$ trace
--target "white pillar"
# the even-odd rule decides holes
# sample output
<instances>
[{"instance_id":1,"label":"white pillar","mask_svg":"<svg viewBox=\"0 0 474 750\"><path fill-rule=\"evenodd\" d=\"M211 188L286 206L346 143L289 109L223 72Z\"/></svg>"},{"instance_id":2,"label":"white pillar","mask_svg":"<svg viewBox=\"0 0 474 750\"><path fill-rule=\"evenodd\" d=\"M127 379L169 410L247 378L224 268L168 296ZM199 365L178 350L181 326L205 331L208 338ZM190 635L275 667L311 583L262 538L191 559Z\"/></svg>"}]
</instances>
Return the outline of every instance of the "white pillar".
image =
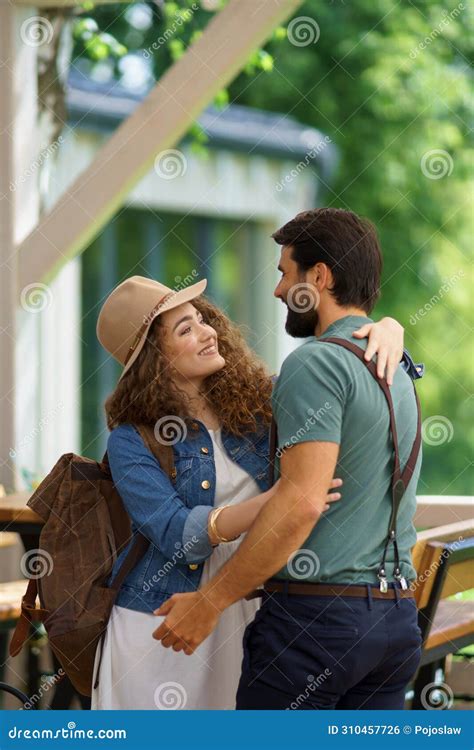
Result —
<instances>
[{"instance_id":1,"label":"white pillar","mask_svg":"<svg viewBox=\"0 0 474 750\"><path fill-rule=\"evenodd\" d=\"M0 108L0 199L0 254L1 262L0 285L0 323L1 329L0 350L1 416L2 426L0 434L0 479L8 492L18 488L18 474L15 454L19 436L17 414L20 396L15 373L22 372L26 392L31 388L31 371L35 379L34 352L29 351L20 362L16 356L16 342L23 315L17 313L20 291L17 286L18 268L15 247L38 222L38 196L35 181L24 181L24 177L34 158L36 141L35 134L37 102L36 46L25 42L25 25L31 16L37 15L34 9L17 7L0 1L0 52L3 61L0 70L0 95L2 104Z\"/></svg>"},{"instance_id":2,"label":"white pillar","mask_svg":"<svg viewBox=\"0 0 474 750\"><path fill-rule=\"evenodd\" d=\"M49 22L41 17L41 11L33 7L15 7L0 1L0 41L4 64L0 69L2 104L0 111L1 148L0 193L0 251L2 260L0 298L1 329L6 329L1 338L0 373L2 404L1 457L2 463L0 480L8 491L27 488L30 479L40 478L49 471L61 453L79 448L80 261L67 265L47 287L36 278L25 289L18 288L17 247L38 223L40 207L39 181L41 169L45 170L45 154L40 154L41 136L38 126L37 75L37 52L39 42L48 38ZM52 202L56 197L51 189L47 196Z\"/></svg>"}]
</instances>

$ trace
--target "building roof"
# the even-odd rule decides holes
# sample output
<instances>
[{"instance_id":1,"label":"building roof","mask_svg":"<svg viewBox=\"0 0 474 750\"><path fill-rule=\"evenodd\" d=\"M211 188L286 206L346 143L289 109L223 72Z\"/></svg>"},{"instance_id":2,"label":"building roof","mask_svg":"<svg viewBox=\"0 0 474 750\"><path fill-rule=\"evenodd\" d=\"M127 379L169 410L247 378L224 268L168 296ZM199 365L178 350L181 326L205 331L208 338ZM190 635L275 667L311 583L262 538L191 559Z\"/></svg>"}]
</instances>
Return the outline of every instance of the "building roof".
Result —
<instances>
[{"instance_id":1,"label":"building roof","mask_svg":"<svg viewBox=\"0 0 474 750\"><path fill-rule=\"evenodd\" d=\"M336 166L336 148L319 130L302 125L286 114L279 114L239 105L232 104L221 110L211 107L207 108L197 120L209 138L208 147L227 148L251 154L261 154L298 162L313 163L325 179L330 178ZM105 83L96 82L74 70L69 74L66 98L70 126L105 132L113 130L130 115L146 95L133 92L114 81Z\"/></svg>"}]
</instances>

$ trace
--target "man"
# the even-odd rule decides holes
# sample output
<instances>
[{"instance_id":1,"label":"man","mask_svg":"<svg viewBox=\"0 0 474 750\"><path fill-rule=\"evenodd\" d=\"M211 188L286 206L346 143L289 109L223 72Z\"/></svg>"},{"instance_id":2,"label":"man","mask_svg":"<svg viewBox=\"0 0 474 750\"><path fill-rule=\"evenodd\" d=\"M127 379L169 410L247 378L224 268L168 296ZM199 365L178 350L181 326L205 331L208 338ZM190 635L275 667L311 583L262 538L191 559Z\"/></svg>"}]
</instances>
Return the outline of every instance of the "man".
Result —
<instances>
[{"instance_id":1,"label":"man","mask_svg":"<svg viewBox=\"0 0 474 750\"><path fill-rule=\"evenodd\" d=\"M351 332L366 321L379 295L382 259L375 227L350 211L328 208L300 213L272 236L282 247L279 268L282 274L274 295L288 305L286 329L290 335L309 339L285 359L273 395L273 409L278 428L279 487L260 513L236 553L211 581L196 593L172 596L155 614L168 616L153 636L167 645L190 654L213 629L223 609L266 582L262 606L245 632L242 673L237 696L237 709L403 709L405 688L418 667L421 641L416 608L410 584L416 577L409 554L416 537L413 521L421 456L416 457L417 408L413 385L404 369L398 366L389 389L393 400L401 468L411 455L413 473L398 509L396 544L388 543L394 464L394 450L386 396L364 363L351 350L321 340L333 336L366 347L366 340L355 342ZM336 475L344 480L343 499L322 516L330 480Z\"/></svg>"}]
</instances>

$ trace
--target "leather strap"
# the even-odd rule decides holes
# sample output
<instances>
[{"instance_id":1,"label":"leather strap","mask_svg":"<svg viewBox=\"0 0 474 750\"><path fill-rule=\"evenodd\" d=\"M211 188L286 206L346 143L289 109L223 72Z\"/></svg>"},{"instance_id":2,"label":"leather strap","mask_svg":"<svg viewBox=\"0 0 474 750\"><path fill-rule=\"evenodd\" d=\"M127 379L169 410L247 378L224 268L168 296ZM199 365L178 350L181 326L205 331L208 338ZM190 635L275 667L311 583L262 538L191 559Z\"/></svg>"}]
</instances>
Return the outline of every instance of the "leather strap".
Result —
<instances>
[{"instance_id":1,"label":"leather strap","mask_svg":"<svg viewBox=\"0 0 474 750\"><path fill-rule=\"evenodd\" d=\"M389 410L390 420L390 425L394 446L394 457L395 455L393 477L395 483L401 480L405 490L413 474L416 464L421 444L421 411L418 396L414 385L414 391L417 408L417 430L415 440L403 471L400 468L400 462L397 432L393 402L390 389L385 379L380 379L377 374L376 364L372 361L367 362L364 358L365 352L360 347L345 339L333 337L329 337L320 341L332 343L336 344L350 351L363 362L382 390L386 398Z\"/></svg>"},{"instance_id":2,"label":"leather strap","mask_svg":"<svg viewBox=\"0 0 474 750\"><path fill-rule=\"evenodd\" d=\"M21 650L29 635L30 626L33 621L43 622L49 616L49 612L45 609L36 607L36 601L38 590L37 580L33 578L28 581L27 589L21 601L21 611L20 618L17 623L9 647L9 652L11 656L16 656Z\"/></svg>"},{"instance_id":3,"label":"leather strap","mask_svg":"<svg viewBox=\"0 0 474 750\"><path fill-rule=\"evenodd\" d=\"M153 427L146 425L137 425L137 428L148 450L154 455L161 467L168 475L171 479L173 475L174 465L174 456L172 447L169 445L164 445L157 440L155 436ZM126 577L145 554L150 544L149 540L142 534L139 531L136 536L135 541L124 560L118 572L110 585L117 593ZM107 452L104 457L108 465Z\"/></svg>"},{"instance_id":4,"label":"leather strap","mask_svg":"<svg viewBox=\"0 0 474 750\"><path fill-rule=\"evenodd\" d=\"M417 429L415 439L404 469L401 472L397 431L394 407L390 389L385 379L378 378L375 362L365 360L365 352L360 347L345 339L334 337L328 337L319 341L336 344L350 351L361 360L381 388L385 396L389 410L390 426L394 450L394 466L392 476L392 508L388 533L381 562L379 566L378 575L382 585L386 585L386 557L390 543L394 545L395 559L394 577L407 585L401 575L398 545L396 535L396 524L399 507L415 468L421 445L421 413L419 401L413 380L413 385L417 410Z\"/></svg>"},{"instance_id":5,"label":"leather strap","mask_svg":"<svg viewBox=\"0 0 474 750\"><path fill-rule=\"evenodd\" d=\"M134 340L128 351L124 361L124 366L127 364L135 349L149 328L159 310L165 303L169 299L177 293L174 291L170 291L164 295L156 305L152 309L138 330Z\"/></svg>"},{"instance_id":6,"label":"leather strap","mask_svg":"<svg viewBox=\"0 0 474 750\"><path fill-rule=\"evenodd\" d=\"M297 583L281 581L267 581L264 585L263 589L254 591L245 598L248 599L257 598L265 593L287 593L291 595L305 595L335 597L359 597L367 598L369 587L371 597L383 599L414 598L414 592L411 590L398 589L389 588L387 592L381 592L378 585L362 585L358 586L339 584Z\"/></svg>"},{"instance_id":7,"label":"leather strap","mask_svg":"<svg viewBox=\"0 0 474 750\"><path fill-rule=\"evenodd\" d=\"M272 417L270 429L269 446L270 453L269 462L269 473L268 477L269 487L273 486L275 482L275 460L277 448L277 425L275 419Z\"/></svg>"}]
</instances>

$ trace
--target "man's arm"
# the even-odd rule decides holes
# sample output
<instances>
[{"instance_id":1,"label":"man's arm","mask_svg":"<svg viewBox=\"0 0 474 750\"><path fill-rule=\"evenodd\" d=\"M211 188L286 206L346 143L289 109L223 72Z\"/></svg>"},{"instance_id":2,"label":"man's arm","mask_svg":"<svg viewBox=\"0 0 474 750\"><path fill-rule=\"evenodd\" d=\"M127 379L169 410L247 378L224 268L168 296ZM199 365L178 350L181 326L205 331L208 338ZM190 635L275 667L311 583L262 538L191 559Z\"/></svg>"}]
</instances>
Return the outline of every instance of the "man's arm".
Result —
<instances>
[{"instance_id":1,"label":"man's arm","mask_svg":"<svg viewBox=\"0 0 474 750\"><path fill-rule=\"evenodd\" d=\"M298 549L307 538L320 518L327 500L327 492L335 470L340 445L334 442L311 441L295 445L285 451L281 459L281 477L280 488L262 509L237 551L211 580L195 593L174 595L156 611L156 615L167 615L166 619L154 632L153 637L177 651L183 650L189 655L212 632L222 611L258 586L287 564L290 555Z\"/></svg>"},{"instance_id":2,"label":"man's arm","mask_svg":"<svg viewBox=\"0 0 474 750\"><path fill-rule=\"evenodd\" d=\"M308 442L295 445L283 453L281 460L281 476L280 489L261 511L237 551L201 591L221 611L250 592L287 564L289 556L303 544L319 520L326 502L328 488L335 471L339 448L338 444L326 442Z\"/></svg>"}]
</instances>

